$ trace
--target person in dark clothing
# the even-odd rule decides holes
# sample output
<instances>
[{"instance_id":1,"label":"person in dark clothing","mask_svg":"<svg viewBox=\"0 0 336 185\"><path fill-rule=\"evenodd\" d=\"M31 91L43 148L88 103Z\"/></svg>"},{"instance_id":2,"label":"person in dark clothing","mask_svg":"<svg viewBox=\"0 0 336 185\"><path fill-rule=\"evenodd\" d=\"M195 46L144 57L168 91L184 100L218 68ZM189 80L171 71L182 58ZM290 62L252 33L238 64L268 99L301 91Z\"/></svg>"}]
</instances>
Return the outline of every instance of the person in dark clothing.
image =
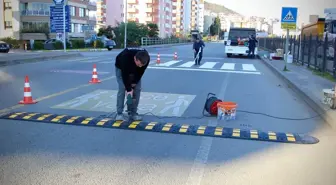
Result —
<instances>
[{"instance_id":1,"label":"person in dark clothing","mask_svg":"<svg viewBox=\"0 0 336 185\"><path fill-rule=\"evenodd\" d=\"M196 43L195 41L193 45L194 55L195 61L195 65L200 65L201 59L202 61L203 51L203 47L205 47L205 45L203 41L201 40L199 39L201 38L196 38ZM200 51L198 58L198 61L197 58L196 58L199 51Z\"/></svg>"},{"instance_id":2,"label":"person in dark clothing","mask_svg":"<svg viewBox=\"0 0 336 185\"><path fill-rule=\"evenodd\" d=\"M137 108L139 104L140 95L141 91L141 79L143 75L149 64L150 58L149 54L145 49L139 48L127 48L117 55L115 65L116 75L116 79L118 84L117 105L117 113L116 120L124 120L123 112L124 108L125 95L131 95L135 101L131 107L127 106L129 116L134 120L142 120L141 116L139 116L137 112Z\"/></svg>"},{"instance_id":3,"label":"person in dark clothing","mask_svg":"<svg viewBox=\"0 0 336 185\"><path fill-rule=\"evenodd\" d=\"M255 49L258 42L255 37L256 36L252 35L249 37L249 42L248 40L249 45L248 48L249 46L249 51L248 56L251 57L251 52L252 54L252 58L256 57L255 56Z\"/></svg>"}]
</instances>

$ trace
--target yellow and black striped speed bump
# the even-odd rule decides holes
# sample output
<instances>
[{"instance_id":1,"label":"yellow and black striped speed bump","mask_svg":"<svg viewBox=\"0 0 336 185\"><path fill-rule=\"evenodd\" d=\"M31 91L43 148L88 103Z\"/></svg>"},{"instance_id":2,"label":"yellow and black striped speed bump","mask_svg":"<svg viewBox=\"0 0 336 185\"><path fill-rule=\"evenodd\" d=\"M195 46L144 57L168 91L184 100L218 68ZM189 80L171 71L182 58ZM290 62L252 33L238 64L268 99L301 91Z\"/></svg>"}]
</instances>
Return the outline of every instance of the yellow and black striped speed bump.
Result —
<instances>
[{"instance_id":1,"label":"yellow and black striped speed bump","mask_svg":"<svg viewBox=\"0 0 336 185\"><path fill-rule=\"evenodd\" d=\"M110 128L157 132L179 134L203 136L226 138L231 138L264 141L288 143L305 144L315 144L319 142L317 138L307 135L291 133L271 132L266 132L257 130L229 128L223 127L218 127L195 125L190 125L184 124L182 125L170 123L151 122L139 121L130 122L124 121L116 121L110 118L101 118L77 116L62 115L26 112L13 112L15 113L10 113L0 116L0 119L19 120L24 120L29 121L51 123L71 125L81 125L101 127Z\"/></svg>"}]
</instances>

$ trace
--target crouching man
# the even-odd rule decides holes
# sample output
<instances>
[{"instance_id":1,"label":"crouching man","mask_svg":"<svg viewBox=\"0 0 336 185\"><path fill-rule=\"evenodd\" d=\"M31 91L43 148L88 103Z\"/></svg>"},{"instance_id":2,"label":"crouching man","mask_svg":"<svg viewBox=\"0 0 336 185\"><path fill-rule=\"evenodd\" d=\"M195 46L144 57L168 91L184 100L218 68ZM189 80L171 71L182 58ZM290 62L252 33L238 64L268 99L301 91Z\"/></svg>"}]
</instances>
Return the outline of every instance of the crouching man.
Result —
<instances>
[{"instance_id":1,"label":"crouching man","mask_svg":"<svg viewBox=\"0 0 336 185\"><path fill-rule=\"evenodd\" d=\"M137 108L138 108L141 90L141 79L144 73L148 66L150 59L148 52L144 49L140 48L127 48L117 55L115 65L116 79L118 84L117 105L117 113L116 120L124 120L123 111L124 110L125 94L126 96L130 95L134 100L131 106L129 105L127 106L128 114L132 120L139 121L143 119L137 112Z\"/></svg>"}]
</instances>

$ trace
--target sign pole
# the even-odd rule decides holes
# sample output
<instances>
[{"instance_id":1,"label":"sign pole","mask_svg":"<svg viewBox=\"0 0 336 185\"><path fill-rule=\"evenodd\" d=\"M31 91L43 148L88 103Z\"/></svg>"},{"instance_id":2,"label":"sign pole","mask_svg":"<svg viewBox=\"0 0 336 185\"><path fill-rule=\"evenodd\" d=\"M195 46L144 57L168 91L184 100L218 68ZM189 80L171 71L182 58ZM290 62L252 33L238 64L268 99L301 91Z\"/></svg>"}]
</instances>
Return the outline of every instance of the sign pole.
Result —
<instances>
[{"instance_id":1,"label":"sign pole","mask_svg":"<svg viewBox=\"0 0 336 185\"><path fill-rule=\"evenodd\" d=\"M125 22L124 35L124 48L128 47L127 46L127 16L128 12L127 11L127 7L128 5L127 0L125 0L125 13L124 14L125 18Z\"/></svg>"},{"instance_id":2,"label":"sign pole","mask_svg":"<svg viewBox=\"0 0 336 185\"><path fill-rule=\"evenodd\" d=\"M286 30L286 39L285 46L284 61L285 63L283 71L288 71L287 67L289 51L289 30L295 30L296 28L297 20L298 8L294 7L282 7L281 20L281 28Z\"/></svg>"},{"instance_id":3,"label":"sign pole","mask_svg":"<svg viewBox=\"0 0 336 185\"><path fill-rule=\"evenodd\" d=\"M284 57L285 57L284 61L285 61L284 69L282 70L287 71L287 64L288 60L287 62L288 58L289 48L288 49L289 45L289 29L287 29L286 39L285 48L285 53Z\"/></svg>"},{"instance_id":4,"label":"sign pole","mask_svg":"<svg viewBox=\"0 0 336 185\"><path fill-rule=\"evenodd\" d=\"M63 7L63 37L64 41L63 39L64 48L64 52L66 52L66 41L67 43L66 38L66 16L65 11L66 13L65 8L66 6L64 2Z\"/></svg>"}]
</instances>

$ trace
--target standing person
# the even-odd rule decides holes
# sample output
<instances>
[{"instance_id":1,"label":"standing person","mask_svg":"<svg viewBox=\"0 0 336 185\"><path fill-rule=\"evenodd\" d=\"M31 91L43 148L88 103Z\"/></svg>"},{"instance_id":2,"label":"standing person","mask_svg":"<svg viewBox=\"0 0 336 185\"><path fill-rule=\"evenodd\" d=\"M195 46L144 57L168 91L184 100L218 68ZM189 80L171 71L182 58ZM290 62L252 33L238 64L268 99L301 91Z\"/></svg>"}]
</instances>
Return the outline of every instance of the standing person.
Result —
<instances>
[{"instance_id":1,"label":"standing person","mask_svg":"<svg viewBox=\"0 0 336 185\"><path fill-rule=\"evenodd\" d=\"M255 56L255 53L256 43L258 43L258 42L255 37L256 36L252 35L249 37L249 42L248 40L249 46L249 52L248 56L250 57L251 55L251 51L252 53L252 58L256 57Z\"/></svg>"},{"instance_id":2,"label":"standing person","mask_svg":"<svg viewBox=\"0 0 336 185\"><path fill-rule=\"evenodd\" d=\"M116 120L124 120L123 114L125 97L125 93L135 99L131 107L128 104L128 114L132 120L138 121L142 119L141 116L138 115L137 110L139 103L140 96L141 90L141 79L144 73L148 66L150 59L148 52L144 49L140 48L127 48L117 55L115 64L116 78L118 84L117 105L117 113Z\"/></svg>"},{"instance_id":3,"label":"standing person","mask_svg":"<svg viewBox=\"0 0 336 185\"><path fill-rule=\"evenodd\" d=\"M195 65L200 65L200 63L202 59L203 51L203 47L205 47L205 45L203 41L199 39L201 38L197 37L196 39L196 43L195 41L193 45L194 55L195 61ZM200 51L198 58L198 61L196 58L199 51Z\"/></svg>"}]
</instances>

